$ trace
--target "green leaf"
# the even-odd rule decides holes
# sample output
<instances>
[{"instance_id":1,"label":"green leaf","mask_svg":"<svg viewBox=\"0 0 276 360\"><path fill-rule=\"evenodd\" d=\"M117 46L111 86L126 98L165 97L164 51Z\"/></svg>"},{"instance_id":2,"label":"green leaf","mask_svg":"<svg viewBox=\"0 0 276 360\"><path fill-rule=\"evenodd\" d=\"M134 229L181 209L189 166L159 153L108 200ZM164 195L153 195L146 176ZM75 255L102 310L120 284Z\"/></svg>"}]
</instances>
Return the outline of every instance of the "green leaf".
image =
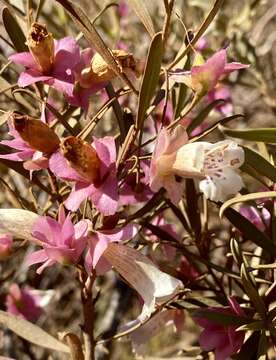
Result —
<instances>
[{"instance_id":1,"label":"green leaf","mask_svg":"<svg viewBox=\"0 0 276 360\"><path fill-rule=\"evenodd\" d=\"M26 38L19 25L16 19L11 13L7 7L4 7L2 11L2 19L5 29L9 36L17 52L23 52L28 51L28 46L24 43L26 42Z\"/></svg>"},{"instance_id":2,"label":"green leaf","mask_svg":"<svg viewBox=\"0 0 276 360\"><path fill-rule=\"evenodd\" d=\"M266 360L267 358L267 354L269 346L265 332L266 331L262 331L259 341L258 347L258 351L257 360Z\"/></svg>"},{"instance_id":3,"label":"green leaf","mask_svg":"<svg viewBox=\"0 0 276 360\"><path fill-rule=\"evenodd\" d=\"M252 168L258 173L266 177L271 180L271 181L276 182L276 168L270 163L262 156L260 154L245 146L243 146L245 157L245 164L250 166ZM248 172L245 170L241 166L241 170Z\"/></svg>"},{"instance_id":4,"label":"green leaf","mask_svg":"<svg viewBox=\"0 0 276 360\"><path fill-rule=\"evenodd\" d=\"M212 110L217 106L225 102L223 99L219 99L217 100L216 100L211 103L206 107L195 117L187 128L187 133L190 134L191 134L194 129L201 125L201 124L207 117Z\"/></svg>"},{"instance_id":5,"label":"green leaf","mask_svg":"<svg viewBox=\"0 0 276 360\"><path fill-rule=\"evenodd\" d=\"M142 81L141 88L139 94L138 110L137 115L136 123L137 129L142 129L146 113L154 94L155 89L158 83L161 66L163 49L162 34L163 33L159 32L153 38L148 52L147 59Z\"/></svg>"},{"instance_id":6,"label":"green leaf","mask_svg":"<svg viewBox=\"0 0 276 360\"><path fill-rule=\"evenodd\" d=\"M219 216L222 218L224 211L229 207L230 207L235 204L249 201L253 201L257 199L268 198L275 198L276 196L276 191L266 191L268 192L264 192L250 193L251 194L237 196L225 202L221 207L219 212Z\"/></svg>"},{"instance_id":7,"label":"green leaf","mask_svg":"<svg viewBox=\"0 0 276 360\"><path fill-rule=\"evenodd\" d=\"M225 135L236 138L244 139L244 140L261 142L270 143L276 143L276 128L261 128L244 130L240 130L230 129L221 125L219 125L219 130L223 132Z\"/></svg>"},{"instance_id":8,"label":"green leaf","mask_svg":"<svg viewBox=\"0 0 276 360\"><path fill-rule=\"evenodd\" d=\"M236 329L238 331L259 331L265 328L265 324L264 321L260 320L258 320L253 322L252 322L248 324L243 325Z\"/></svg>"},{"instance_id":9,"label":"green leaf","mask_svg":"<svg viewBox=\"0 0 276 360\"><path fill-rule=\"evenodd\" d=\"M247 219L238 212L231 208L227 208L224 212L224 216L243 234L246 238L254 243L263 249L268 253L276 258L276 246L266 234L262 232Z\"/></svg>"},{"instance_id":10,"label":"green leaf","mask_svg":"<svg viewBox=\"0 0 276 360\"><path fill-rule=\"evenodd\" d=\"M203 310L197 310L191 315L195 318L202 318L210 320L215 322L216 323L227 326L232 325L240 326L243 325L247 324L252 320L249 318L228 314L220 312L211 311L206 309L207 310L201 309Z\"/></svg>"},{"instance_id":11,"label":"green leaf","mask_svg":"<svg viewBox=\"0 0 276 360\"><path fill-rule=\"evenodd\" d=\"M33 324L28 321L15 316L0 310L0 323L1 323L8 327L8 328L19 336L30 342L34 344L42 347L47 348L61 352L69 353L70 351L68 347L63 343L58 340L46 332L36 325Z\"/></svg>"},{"instance_id":12,"label":"green leaf","mask_svg":"<svg viewBox=\"0 0 276 360\"><path fill-rule=\"evenodd\" d=\"M259 294L258 291L255 281L252 274L249 273L244 264L242 264L241 267L241 277L242 283L246 293L251 301L254 305L257 311L264 320L266 317L266 308L263 300Z\"/></svg>"},{"instance_id":13,"label":"green leaf","mask_svg":"<svg viewBox=\"0 0 276 360\"><path fill-rule=\"evenodd\" d=\"M127 0L127 2L131 8L132 8L143 24L151 37L153 37L155 34L154 26L149 12L149 6L148 8L149 1L145 0Z\"/></svg>"}]
</instances>

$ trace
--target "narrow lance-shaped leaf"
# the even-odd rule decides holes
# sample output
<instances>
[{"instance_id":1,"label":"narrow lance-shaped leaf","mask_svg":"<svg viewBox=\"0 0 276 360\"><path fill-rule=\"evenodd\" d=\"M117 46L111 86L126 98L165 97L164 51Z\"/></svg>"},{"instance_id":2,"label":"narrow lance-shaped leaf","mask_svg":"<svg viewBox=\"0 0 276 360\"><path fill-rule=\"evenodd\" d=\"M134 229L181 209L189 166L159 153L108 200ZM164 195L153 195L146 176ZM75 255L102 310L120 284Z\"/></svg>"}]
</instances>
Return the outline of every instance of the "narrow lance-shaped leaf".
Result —
<instances>
[{"instance_id":1,"label":"narrow lance-shaped leaf","mask_svg":"<svg viewBox=\"0 0 276 360\"><path fill-rule=\"evenodd\" d=\"M159 32L153 38L148 52L145 70L144 71L141 87L139 94L139 100L137 117L136 121L137 129L142 129L145 116L147 110L154 95L155 89L158 83L161 66L163 49L162 34L163 33Z\"/></svg>"},{"instance_id":2,"label":"narrow lance-shaped leaf","mask_svg":"<svg viewBox=\"0 0 276 360\"><path fill-rule=\"evenodd\" d=\"M26 40L25 36L20 27L16 19L11 13L7 7L4 7L2 13L2 18L5 29L9 36L16 50L16 51L21 52L28 51L28 47L25 45Z\"/></svg>"},{"instance_id":3,"label":"narrow lance-shaped leaf","mask_svg":"<svg viewBox=\"0 0 276 360\"><path fill-rule=\"evenodd\" d=\"M245 163L254 169L258 173L266 177L271 180L271 181L276 182L276 168L272 164L268 162L265 158L255 151L245 146L243 146L245 157ZM243 167L241 167L241 170L243 170Z\"/></svg>"},{"instance_id":4,"label":"narrow lance-shaped leaf","mask_svg":"<svg viewBox=\"0 0 276 360\"><path fill-rule=\"evenodd\" d=\"M246 129L238 130L234 129L230 129L221 125L219 125L219 129L226 135L231 137L238 138L250 141L264 142L267 143L276 143L276 129L274 128L261 128L245 130Z\"/></svg>"},{"instance_id":5,"label":"narrow lance-shaped leaf","mask_svg":"<svg viewBox=\"0 0 276 360\"><path fill-rule=\"evenodd\" d=\"M244 202L251 201L264 198L275 198L276 196L276 191L270 191L266 192L263 192L253 193L245 195L237 196L225 202L221 207L219 212L219 216L222 217L225 210L235 204Z\"/></svg>"},{"instance_id":6,"label":"narrow lance-shaped leaf","mask_svg":"<svg viewBox=\"0 0 276 360\"><path fill-rule=\"evenodd\" d=\"M0 310L0 323L8 327L8 328L19 336L30 342L34 344L42 347L47 348L61 352L69 353L69 348L64 344L46 332L36 325L33 324L26 320L17 317Z\"/></svg>"},{"instance_id":7,"label":"narrow lance-shaped leaf","mask_svg":"<svg viewBox=\"0 0 276 360\"><path fill-rule=\"evenodd\" d=\"M151 37L153 37L155 33L154 27L149 11L148 7L149 1L145 0L127 0L127 2L131 8L132 8L143 24Z\"/></svg>"},{"instance_id":8,"label":"narrow lance-shaped leaf","mask_svg":"<svg viewBox=\"0 0 276 360\"><path fill-rule=\"evenodd\" d=\"M266 315L266 310L265 305L262 298L260 296L252 275L247 270L244 264L242 264L241 267L241 277L243 285L244 288L246 293L254 305L259 314L261 315L262 319L265 319Z\"/></svg>"},{"instance_id":9,"label":"narrow lance-shaped leaf","mask_svg":"<svg viewBox=\"0 0 276 360\"><path fill-rule=\"evenodd\" d=\"M187 128L187 133L190 134L196 128L201 125L202 122L206 119L209 114L216 106L220 105L225 102L223 99L217 99L211 103L206 107L195 117Z\"/></svg>"},{"instance_id":10,"label":"narrow lance-shaped leaf","mask_svg":"<svg viewBox=\"0 0 276 360\"><path fill-rule=\"evenodd\" d=\"M259 246L270 254L276 257L276 246L266 234L262 232L247 219L238 212L231 208L227 208L224 212L224 216L244 235L247 239Z\"/></svg>"}]
</instances>

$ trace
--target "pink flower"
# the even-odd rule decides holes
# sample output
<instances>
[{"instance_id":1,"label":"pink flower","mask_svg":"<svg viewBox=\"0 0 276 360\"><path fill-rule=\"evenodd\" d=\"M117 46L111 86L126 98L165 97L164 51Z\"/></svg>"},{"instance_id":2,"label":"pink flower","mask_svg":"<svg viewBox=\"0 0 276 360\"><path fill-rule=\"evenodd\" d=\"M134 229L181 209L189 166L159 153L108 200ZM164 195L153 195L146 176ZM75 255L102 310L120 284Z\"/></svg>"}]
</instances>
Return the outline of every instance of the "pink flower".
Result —
<instances>
[{"instance_id":1,"label":"pink flower","mask_svg":"<svg viewBox=\"0 0 276 360\"><path fill-rule=\"evenodd\" d=\"M0 158L15 161L24 162L24 167L28 170L37 170L49 167L48 166L48 159L43 155L41 151L38 151L31 147L27 142L23 140L19 133L14 128L13 120L11 119L9 122L8 120L9 134L14 138L10 140L2 140L0 143L13 149L18 150L18 151L12 153L4 154L0 154Z\"/></svg>"},{"instance_id":2,"label":"pink flower","mask_svg":"<svg viewBox=\"0 0 276 360\"><path fill-rule=\"evenodd\" d=\"M172 165L175 161L176 155L177 150L181 148L188 140L188 136L183 126L179 126L169 134L166 129L162 129L158 135L154 151L152 157L150 171L150 186L152 190L156 192L163 187L167 190L168 196L176 205L178 203L182 195L182 188L181 184L177 182L175 178L175 174L171 171Z\"/></svg>"},{"instance_id":3,"label":"pink flower","mask_svg":"<svg viewBox=\"0 0 276 360\"><path fill-rule=\"evenodd\" d=\"M24 287L20 289L18 285L14 283L10 287L8 295L7 295L5 304L8 312L12 314L33 322L37 320L43 312L40 303L40 297L32 291L34 290L27 287Z\"/></svg>"},{"instance_id":4,"label":"pink flower","mask_svg":"<svg viewBox=\"0 0 276 360\"><path fill-rule=\"evenodd\" d=\"M216 110L223 115L228 116L230 116L233 112L233 108L230 90L229 87L224 85L218 84L213 90L209 91L206 98L208 103L211 103L219 99L225 100L224 103L220 104L215 107L215 111Z\"/></svg>"},{"instance_id":5,"label":"pink flower","mask_svg":"<svg viewBox=\"0 0 276 360\"><path fill-rule=\"evenodd\" d=\"M204 329L200 336L199 342L202 349L206 351L214 350L216 360L225 360L232 355L236 354L239 350L243 344L245 333L242 331L236 331L238 326L231 325L227 326L221 325L209 319L202 317L196 317L195 320ZM236 300L232 296L228 299L230 307L226 308L208 308L206 312L222 313L226 314L235 315L238 317L243 317L244 313Z\"/></svg>"},{"instance_id":6,"label":"pink flower","mask_svg":"<svg viewBox=\"0 0 276 360\"><path fill-rule=\"evenodd\" d=\"M156 226L160 229L163 230L177 240L179 240L179 237L176 231L176 227L175 224L172 224L166 223L164 216L161 214L154 218L151 223ZM175 247L174 247L169 244L161 244L161 247L165 257L167 261L171 261L175 258L176 252L176 251ZM152 242L159 242L159 238L155 235L149 230L148 231L147 229L146 234Z\"/></svg>"},{"instance_id":7,"label":"pink flower","mask_svg":"<svg viewBox=\"0 0 276 360\"><path fill-rule=\"evenodd\" d=\"M74 82L74 75L73 71L75 67L80 61L80 51L78 45L73 37L68 36L59 40L54 40L54 54L53 63L51 69L45 73L40 69L31 52L27 52L17 53L10 56L9 59L10 60L17 64L23 65L25 69L20 75L18 82L18 86L25 87L37 82L42 82L49 85L66 94L69 96L73 96Z\"/></svg>"},{"instance_id":8,"label":"pink flower","mask_svg":"<svg viewBox=\"0 0 276 360\"><path fill-rule=\"evenodd\" d=\"M70 104L77 107L79 106L86 111L88 110L90 96L94 94L98 91L106 86L107 82L95 83L96 84L90 83L85 84L83 72L86 68L89 68L94 54L93 50L91 48L87 48L81 52L79 64L74 68L75 80L76 82L74 87L73 94L68 97L68 100Z\"/></svg>"},{"instance_id":9,"label":"pink flower","mask_svg":"<svg viewBox=\"0 0 276 360\"><path fill-rule=\"evenodd\" d=\"M12 246L13 240L12 236L8 235L0 235L0 260L2 260L8 257L11 253L11 248Z\"/></svg>"},{"instance_id":10,"label":"pink flower","mask_svg":"<svg viewBox=\"0 0 276 360\"><path fill-rule=\"evenodd\" d=\"M268 229L271 219L271 215L269 211L264 207L262 208L260 212L254 207L252 206L248 206L244 205L240 207L239 211L241 214L243 216L256 226L262 232Z\"/></svg>"},{"instance_id":11,"label":"pink flower","mask_svg":"<svg viewBox=\"0 0 276 360\"><path fill-rule=\"evenodd\" d=\"M112 215L116 212L118 205L118 184L116 174L116 151L115 142L112 137L105 137L101 139L94 138L93 144L99 163L99 178L96 183L86 178L73 168L67 162L64 156L59 152L54 153L49 160L49 165L51 170L54 174L62 179L69 181L73 181L75 184L69 196L65 202L66 208L73 211L76 211L80 205L86 198L90 198L98 211L105 215ZM80 155L85 158L86 153Z\"/></svg>"},{"instance_id":12,"label":"pink flower","mask_svg":"<svg viewBox=\"0 0 276 360\"><path fill-rule=\"evenodd\" d=\"M120 189L120 204L125 205L135 204L147 201L149 199L153 196L153 192L150 189L149 184L149 177L150 161L146 159L140 161L140 167L139 182L137 185L137 174L133 172L127 175ZM129 163L125 165L124 170L128 171L133 164Z\"/></svg>"},{"instance_id":13,"label":"pink flower","mask_svg":"<svg viewBox=\"0 0 276 360\"><path fill-rule=\"evenodd\" d=\"M177 82L184 83L189 87L200 97L206 95L209 91L213 90L222 76L227 75L231 72L249 67L249 65L242 64L237 62L227 63L227 56L226 49L223 49L211 56L205 63L202 57L198 52L195 59L194 64L189 72L185 72L176 70L171 76L172 79Z\"/></svg>"},{"instance_id":14,"label":"pink flower","mask_svg":"<svg viewBox=\"0 0 276 360\"><path fill-rule=\"evenodd\" d=\"M98 274L102 274L111 268L110 263L106 260L104 256L104 252L107 248L110 243L123 241L133 239L137 233L137 227L131 224L129 224L121 228L117 228L109 230L103 230L95 231L92 236L89 237L89 248L86 256L85 263L86 268L87 272L91 272L92 268L96 268Z\"/></svg>"},{"instance_id":15,"label":"pink flower","mask_svg":"<svg viewBox=\"0 0 276 360\"><path fill-rule=\"evenodd\" d=\"M39 217L35 222L33 226L32 233L36 239L40 240L43 250L36 251L27 256L27 264L31 265L39 263L44 263L37 270L38 275L47 267L51 266L57 262L64 264L76 264L78 261L87 243L88 221L82 220L73 225L69 215L65 218L64 212L60 209L58 221L46 216L47 217Z\"/></svg>"}]
</instances>

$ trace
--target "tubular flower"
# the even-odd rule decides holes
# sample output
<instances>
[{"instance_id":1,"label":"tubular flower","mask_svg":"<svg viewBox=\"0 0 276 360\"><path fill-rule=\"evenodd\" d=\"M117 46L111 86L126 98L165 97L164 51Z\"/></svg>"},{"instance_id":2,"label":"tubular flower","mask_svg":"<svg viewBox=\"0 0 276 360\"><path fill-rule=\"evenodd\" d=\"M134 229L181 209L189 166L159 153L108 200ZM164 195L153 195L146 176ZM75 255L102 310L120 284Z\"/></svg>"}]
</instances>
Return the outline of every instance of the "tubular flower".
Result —
<instances>
[{"instance_id":1,"label":"tubular flower","mask_svg":"<svg viewBox=\"0 0 276 360\"><path fill-rule=\"evenodd\" d=\"M172 73L171 78L174 81L186 84L189 87L200 97L204 96L210 91L214 89L218 82L224 75L228 75L231 72L249 67L249 65L243 64L237 62L227 63L227 54L226 49L222 49L216 53L212 56L205 62L200 54L197 52L194 63L190 71L186 72L176 70L176 71Z\"/></svg>"},{"instance_id":2,"label":"tubular flower","mask_svg":"<svg viewBox=\"0 0 276 360\"><path fill-rule=\"evenodd\" d=\"M200 179L199 188L203 192L207 199L214 201L224 201L230 196L236 194L243 186L243 181L236 171L244 162L244 150L234 142L229 140L222 141L214 144L206 142L185 143L185 137L175 137L179 129L177 129L170 135L163 129L158 136L157 143L152 159L151 174L151 187L155 192L163 186L168 192L170 197L175 201L180 198L174 197L173 199L172 195L177 194L177 190L181 191L181 185L175 181L175 175L185 178L196 178ZM179 147L179 140L183 142Z\"/></svg>"},{"instance_id":3,"label":"tubular flower","mask_svg":"<svg viewBox=\"0 0 276 360\"><path fill-rule=\"evenodd\" d=\"M18 84L22 88L37 82L42 82L52 86L58 90L63 92L69 96L73 96L74 82L74 69L80 61L80 50L74 38L70 37L66 37L57 41L53 39L52 34L48 33L46 27L37 23L33 23L27 37L27 44L29 48L29 52L15 53L8 58L16 64L23 65L26 69L19 75Z\"/></svg>"},{"instance_id":4,"label":"tubular flower","mask_svg":"<svg viewBox=\"0 0 276 360\"><path fill-rule=\"evenodd\" d=\"M12 236L5 234L1 235L0 236L0 261L8 257L11 253L11 251L13 240Z\"/></svg>"}]
</instances>

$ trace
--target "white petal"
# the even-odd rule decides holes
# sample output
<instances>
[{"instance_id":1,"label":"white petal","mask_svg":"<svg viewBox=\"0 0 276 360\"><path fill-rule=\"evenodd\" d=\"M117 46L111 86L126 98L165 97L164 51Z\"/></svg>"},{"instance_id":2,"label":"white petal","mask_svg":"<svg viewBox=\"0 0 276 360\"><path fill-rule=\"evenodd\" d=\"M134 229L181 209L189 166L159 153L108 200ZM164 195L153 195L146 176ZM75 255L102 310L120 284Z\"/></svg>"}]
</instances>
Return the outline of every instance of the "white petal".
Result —
<instances>
[{"instance_id":1,"label":"white petal","mask_svg":"<svg viewBox=\"0 0 276 360\"><path fill-rule=\"evenodd\" d=\"M143 321L151 315L155 308L155 304L161 304L174 296L179 289L183 287L182 282L179 280L161 271L145 256L138 251L130 247L119 244L113 243L108 246L108 247L104 254L105 257L125 280L140 294L144 301L144 304L142 312L138 318Z\"/></svg>"},{"instance_id":2,"label":"white petal","mask_svg":"<svg viewBox=\"0 0 276 360\"><path fill-rule=\"evenodd\" d=\"M235 195L244 185L241 178L233 169L229 168L225 168L223 172L223 176L219 178L217 177L213 177L212 180L208 178L203 180L199 183L199 188L204 194L206 198L215 201L224 201L228 199L231 195Z\"/></svg>"},{"instance_id":3,"label":"white petal","mask_svg":"<svg viewBox=\"0 0 276 360\"><path fill-rule=\"evenodd\" d=\"M209 145L209 143L203 142L195 142L193 143L185 144L177 151L175 160L172 168L175 174L184 177L202 177L202 174L204 162L204 154L205 150Z\"/></svg>"},{"instance_id":4,"label":"white petal","mask_svg":"<svg viewBox=\"0 0 276 360\"><path fill-rule=\"evenodd\" d=\"M0 234L7 234L12 236L16 238L31 240L37 242L38 240L34 238L31 234L34 222L39 218L39 215L30 211L26 210L18 209L0 209Z\"/></svg>"}]
</instances>

